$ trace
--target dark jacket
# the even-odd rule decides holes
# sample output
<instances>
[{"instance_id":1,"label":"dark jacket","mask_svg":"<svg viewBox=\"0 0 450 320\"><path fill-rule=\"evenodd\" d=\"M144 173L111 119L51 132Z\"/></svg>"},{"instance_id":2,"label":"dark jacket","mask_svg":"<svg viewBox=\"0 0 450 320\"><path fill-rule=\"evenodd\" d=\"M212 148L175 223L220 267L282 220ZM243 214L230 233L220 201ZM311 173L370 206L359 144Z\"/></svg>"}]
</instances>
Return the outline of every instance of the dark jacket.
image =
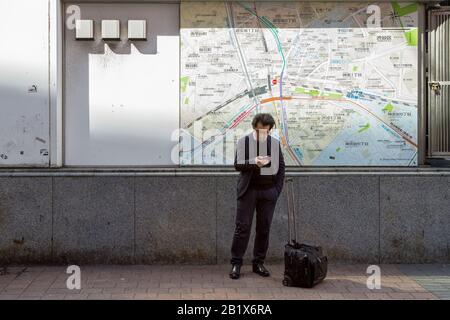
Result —
<instances>
[{"instance_id":1,"label":"dark jacket","mask_svg":"<svg viewBox=\"0 0 450 320\"><path fill-rule=\"evenodd\" d=\"M245 163L243 163L245 156L242 156L240 163L238 163L238 150L244 150L245 146L245 136L238 140L235 154L234 165L235 169L240 172L237 185L237 198L239 198L245 193L248 188L253 172L259 169L258 165L254 161L254 159L245 159ZM279 141L269 135L267 138L268 140L268 150L271 150L271 143L277 143L279 150L279 161L278 170L276 174L275 181L275 186L278 192L278 196L281 192L283 187L285 174L285 164L284 159ZM249 139L252 139L252 133L248 134ZM264 167L268 167L271 165L270 163Z\"/></svg>"}]
</instances>

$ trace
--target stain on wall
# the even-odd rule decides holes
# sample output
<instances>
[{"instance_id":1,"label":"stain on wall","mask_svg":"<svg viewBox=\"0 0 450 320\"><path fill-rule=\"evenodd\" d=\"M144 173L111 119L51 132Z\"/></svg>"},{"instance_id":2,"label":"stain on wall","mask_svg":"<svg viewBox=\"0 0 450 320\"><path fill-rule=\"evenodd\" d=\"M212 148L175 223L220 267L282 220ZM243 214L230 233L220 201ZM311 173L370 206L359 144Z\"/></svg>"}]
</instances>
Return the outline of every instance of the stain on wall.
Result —
<instances>
[{"instance_id":1,"label":"stain on wall","mask_svg":"<svg viewBox=\"0 0 450 320\"><path fill-rule=\"evenodd\" d=\"M49 166L49 68L48 18L48 4L47 0L28 1L24 0L1 0L0 5L0 36L2 40L2 46L0 59L0 166ZM18 15L22 19L17 19Z\"/></svg>"}]
</instances>

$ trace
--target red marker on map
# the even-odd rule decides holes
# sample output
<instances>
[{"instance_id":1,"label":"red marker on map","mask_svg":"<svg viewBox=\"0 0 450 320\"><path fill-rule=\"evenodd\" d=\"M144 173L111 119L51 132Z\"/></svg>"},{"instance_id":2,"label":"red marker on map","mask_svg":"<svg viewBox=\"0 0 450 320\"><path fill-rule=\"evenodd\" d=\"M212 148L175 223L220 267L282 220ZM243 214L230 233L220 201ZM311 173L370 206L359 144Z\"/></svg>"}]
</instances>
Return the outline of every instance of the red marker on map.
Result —
<instances>
[{"instance_id":1,"label":"red marker on map","mask_svg":"<svg viewBox=\"0 0 450 320\"><path fill-rule=\"evenodd\" d=\"M273 85L276 85L277 84L277 80L275 79L273 79L272 82Z\"/></svg>"}]
</instances>

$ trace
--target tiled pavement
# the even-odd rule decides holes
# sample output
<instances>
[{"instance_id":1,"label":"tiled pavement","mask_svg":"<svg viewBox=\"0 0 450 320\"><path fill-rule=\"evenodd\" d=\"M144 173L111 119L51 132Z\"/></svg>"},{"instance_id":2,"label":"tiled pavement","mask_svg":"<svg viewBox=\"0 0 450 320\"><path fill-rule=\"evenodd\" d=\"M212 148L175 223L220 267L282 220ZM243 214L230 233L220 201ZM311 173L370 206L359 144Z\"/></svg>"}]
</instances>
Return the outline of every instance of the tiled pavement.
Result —
<instances>
[{"instance_id":1,"label":"tiled pavement","mask_svg":"<svg viewBox=\"0 0 450 320\"><path fill-rule=\"evenodd\" d=\"M81 290L69 290L66 286L67 275L65 266L17 266L4 269L0 268L0 299L450 299L450 265L381 265L381 289L368 290L366 283L368 275L366 271L367 265L330 265L327 279L313 289L287 288L281 284L283 268L282 264L266 264L273 274L268 278L263 278L251 272L250 265L243 265L241 280L232 280L228 278L229 265L185 266L158 266L154 265L114 266L81 266Z\"/></svg>"}]
</instances>

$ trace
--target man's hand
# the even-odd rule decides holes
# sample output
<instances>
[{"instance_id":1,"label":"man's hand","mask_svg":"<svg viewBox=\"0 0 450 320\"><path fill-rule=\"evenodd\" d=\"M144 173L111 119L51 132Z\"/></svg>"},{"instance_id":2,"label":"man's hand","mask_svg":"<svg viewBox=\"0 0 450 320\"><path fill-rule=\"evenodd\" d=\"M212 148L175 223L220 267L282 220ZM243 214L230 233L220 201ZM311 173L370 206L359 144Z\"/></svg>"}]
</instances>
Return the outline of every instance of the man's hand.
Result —
<instances>
[{"instance_id":1,"label":"man's hand","mask_svg":"<svg viewBox=\"0 0 450 320\"><path fill-rule=\"evenodd\" d=\"M271 160L269 156L259 156L255 158L255 162L260 168L268 164L270 161Z\"/></svg>"}]
</instances>

